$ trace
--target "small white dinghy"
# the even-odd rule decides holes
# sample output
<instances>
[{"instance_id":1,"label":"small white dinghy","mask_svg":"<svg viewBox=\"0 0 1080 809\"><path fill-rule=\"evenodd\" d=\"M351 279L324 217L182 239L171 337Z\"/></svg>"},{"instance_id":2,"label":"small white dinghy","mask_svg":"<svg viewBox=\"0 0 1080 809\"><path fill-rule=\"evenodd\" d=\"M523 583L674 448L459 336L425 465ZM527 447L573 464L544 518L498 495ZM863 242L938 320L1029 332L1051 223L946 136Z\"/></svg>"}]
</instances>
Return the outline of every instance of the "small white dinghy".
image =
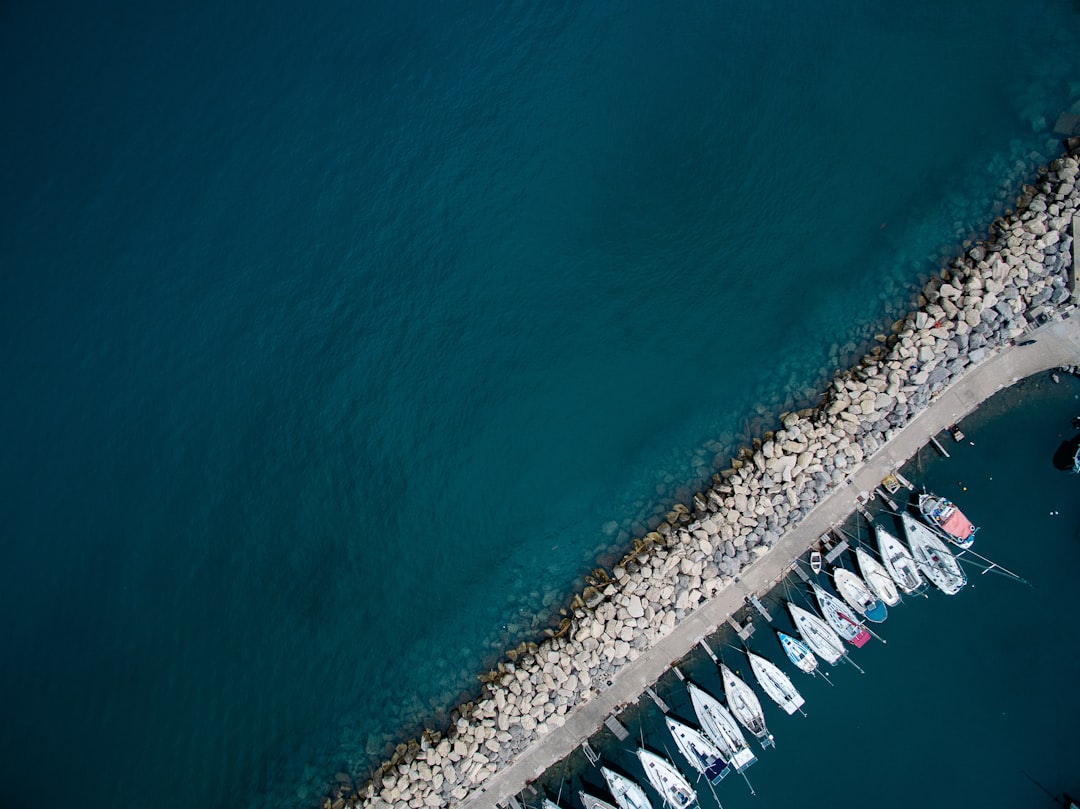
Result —
<instances>
[{"instance_id":1,"label":"small white dinghy","mask_svg":"<svg viewBox=\"0 0 1080 809\"><path fill-rule=\"evenodd\" d=\"M885 605L854 572L842 567L835 567L832 572L837 591L844 600L858 613L864 616L869 620L878 623L884 621L887 615L887 609Z\"/></svg>"},{"instance_id":2,"label":"small white dinghy","mask_svg":"<svg viewBox=\"0 0 1080 809\"><path fill-rule=\"evenodd\" d=\"M653 809L643 789L634 781L605 767L601 767L601 772L619 809Z\"/></svg>"},{"instance_id":3,"label":"small white dinghy","mask_svg":"<svg viewBox=\"0 0 1080 809\"><path fill-rule=\"evenodd\" d=\"M955 595L966 585L967 579L959 563L935 532L906 513L900 516L912 554L922 573L936 586L948 595Z\"/></svg>"},{"instance_id":4,"label":"small white dinghy","mask_svg":"<svg viewBox=\"0 0 1080 809\"><path fill-rule=\"evenodd\" d=\"M584 809L617 809L610 804L583 791L579 791L579 797Z\"/></svg>"},{"instance_id":5,"label":"small white dinghy","mask_svg":"<svg viewBox=\"0 0 1080 809\"><path fill-rule=\"evenodd\" d=\"M788 601L788 609L797 630L802 638L815 654L831 665L836 665L845 653L842 640L832 627L816 615Z\"/></svg>"},{"instance_id":6,"label":"small white dinghy","mask_svg":"<svg viewBox=\"0 0 1080 809\"><path fill-rule=\"evenodd\" d=\"M774 738L767 728L760 703L754 691L725 664L721 662L720 667L721 677L724 687L726 700L733 716L758 739L763 748L775 745Z\"/></svg>"},{"instance_id":7,"label":"small white dinghy","mask_svg":"<svg viewBox=\"0 0 1080 809\"><path fill-rule=\"evenodd\" d=\"M665 714L665 721L678 749L691 766L711 783L715 785L730 773L731 768L725 760L723 752L704 733Z\"/></svg>"},{"instance_id":8,"label":"small white dinghy","mask_svg":"<svg viewBox=\"0 0 1080 809\"><path fill-rule=\"evenodd\" d=\"M751 669L757 681L767 695L782 709L791 716L804 705L805 701L786 674L768 659L754 653L747 651Z\"/></svg>"},{"instance_id":9,"label":"small white dinghy","mask_svg":"<svg viewBox=\"0 0 1080 809\"><path fill-rule=\"evenodd\" d=\"M863 646L870 640L871 636L864 626L853 617L851 608L835 597L825 591L818 585L812 583L812 587L823 616L833 630L844 640L859 648Z\"/></svg>"},{"instance_id":10,"label":"small white dinghy","mask_svg":"<svg viewBox=\"0 0 1080 809\"><path fill-rule=\"evenodd\" d=\"M724 756L737 772L741 772L755 762L756 758L748 746L741 730L729 711L712 695L691 683L686 683L695 713L702 728L708 737L722 752Z\"/></svg>"},{"instance_id":11,"label":"small white dinghy","mask_svg":"<svg viewBox=\"0 0 1080 809\"><path fill-rule=\"evenodd\" d=\"M900 589L909 594L921 593L924 587L924 581L914 558L906 546L893 534L878 524L874 524L875 535L880 555L884 566Z\"/></svg>"},{"instance_id":12,"label":"small white dinghy","mask_svg":"<svg viewBox=\"0 0 1080 809\"><path fill-rule=\"evenodd\" d=\"M798 668L808 674L814 674L818 667L818 660L808 645L803 641L795 638L781 631L777 631L778 638L789 660Z\"/></svg>"},{"instance_id":13,"label":"small white dinghy","mask_svg":"<svg viewBox=\"0 0 1080 809\"><path fill-rule=\"evenodd\" d=\"M863 580L872 593L888 606L896 606L900 601L900 594L896 584L884 566L863 547L858 547L855 551L855 557Z\"/></svg>"},{"instance_id":14,"label":"small white dinghy","mask_svg":"<svg viewBox=\"0 0 1080 809\"><path fill-rule=\"evenodd\" d=\"M696 793L687 780L669 760L643 748L638 748L637 756L651 785L661 795L665 807L672 809L687 809L695 803L697 798Z\"/></svg>"}]
</instances>

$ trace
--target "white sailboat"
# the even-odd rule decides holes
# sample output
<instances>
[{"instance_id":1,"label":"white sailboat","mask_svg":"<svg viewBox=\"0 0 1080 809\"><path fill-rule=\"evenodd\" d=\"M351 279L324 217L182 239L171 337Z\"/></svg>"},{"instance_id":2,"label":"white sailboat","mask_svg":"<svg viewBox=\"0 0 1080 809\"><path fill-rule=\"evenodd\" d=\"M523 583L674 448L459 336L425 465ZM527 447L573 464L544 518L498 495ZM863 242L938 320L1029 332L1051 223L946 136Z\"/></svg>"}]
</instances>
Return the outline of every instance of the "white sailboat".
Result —
<instances>
[{"instance_id":1,"label":"white sailboat","mask_svg":"<svg viewBox=\"0 0 1080 809\"><path fill-rule=\"evenodd\" d=\"M855 551L855 557L864 582L875 595L888 606L896 606L900 601L900 594L896 584L885 567L872 556L869 551L862 547L858 547Z\"/></svg>"},{"instance_id":2,"label":"white sailboat","mask_svg":"<svg viewBox=\"0 0 1080 809\"><path fill-rule=\"evenodd\" d=\"M723 751L700 731L665 714L665 721L678 749L693 768L713 784L717 784L730 773L730 767L725 760Z\"/></svg>"},{"instance_id":3,"label":"white sailboat","mask_svg":"<svg viewBox=\"0 0 1080 809\"><path fill-rule=\"evenodd\" d=\"M845 653L842 640L828 624L816 615L788 601L788 607L791 617L800 636L815 654L831 665L836 665Z\"/></svg>"},{"instance_id":4,"label":"white sailboat","mask_svg":"<svg viewBox=\"0 0 1080 809\"><path fill-rule=\"evenodd\" d=\"M781 631L777 631L777 635L786 655L793 664L805 673L814 674L818 667L818 660L808 645L803 641L795 638Z\"/></svg>"},{"instance_id":5,"label":"white sailboat","mask_svg":"<svg viewBox=\"0 0 1080 809\"><path fill-rule=\"evenodd\" d=\"M741 724L757 738L763 747L776 746L773 737L767 728L759 700L753 690L726 665L721 663L720 668L726 699L732 714Z\"/></svg>"},{"instance_id":6,"label":"white sailboat","mask_svg":"<svg viewBox=\"0 0 1080 809\"><path fill-rule=\"evenodd\" d=\"M585 809L617 809L610 804L583 791L579 791L579 799Z\"/></svg>"},{"instance_id":7,"label":"white sailboat","mask_svg":"<svg viewBox=\"0 0 1080 809\"><path fill-rule=\"evenodd\" d=\"M876 623L884 621L887 616L887 609L883 601L877 598L862 579L853 572L842 567L834 567L832 571L834 583L839 594L857 613Z\"/></svg>"},{"instance_id":8,"label":"white sailboat","mask_svg":"<svg viewBox=\"0 0 1080 809\"><path fill-rule=\"evenodd\" d=\"M811 583L812 587L823 616L833 630L844 640L859 648L869 641L870 635L863 625L856 620L851 609L838 599L825 591L819 585Z\"/></svg>"},{"instance_id":9,"label":"white sailboat","mask_svg":"<svg viewBox=\"0 0 1080 809\"><path fill-rule=\"evenodd\" d=\"M747 651L751 669L757 681L767 695L782 709L791 716L805 704L805 700L786 675L777 666L767 659L754 653Z\"/></svg>"},{"instance_id":10,"label":"white sailboat","mask_svg":"<svg viewBox=\"0 0 1080 809\"><path fill-rule=\"evenodd\" d=\"M601 773L619 809L653 809L652 805L648 799L643 789L634 781L605 767L601 767Z\"/></svg>"},{"instance_id":11,"label":"white sailboat","mask_svg":"<svg viewBox=\"0 0 1080 809\"><path fill-rule=\"evenodd\" d=\"M903 526L912 554L922 573L936 586L948 595L955 595L966 585L967 579L959 563L935 532L906 513L901 515Z\"/></svg>"},{"instance_id":12,"label":"white sailboat","mask_svg":"<svg viewBox=\"0 0 1080 809\"><path fill-rule=\"evenodd\" d=\"M714 742L737 772L741 772L757 760L748 746L740 728L730 713L715 697L691 683L686 683L695 713L702 728L710 740Z\"/></svg>"},{"instance_id":13,"label":"white sailboat","mask_svg":"<svg viewBox=\"0 0 1080 809\"><path fill-rule=\"evenodd\" d=\"M548 798L544 798L541 804L541 809L561 809L558 805L549 799Z\"/></svg>"},{"instance_id":14,"label":"white sailboat","mask_svg":"<svg viewBox=\"0 0 1080 809\"><path fill-rule=\"evenodd\" d=\"M672 809L687 809L697 801L696 793L687 780L669 760L643 748L638 748L637 756L651 785L661 795L665 807Z\"/></svg>"},{"instance_id":15,"label":"white sailboat","mask_svg":"<svg viewBox=\"0 0 1080 809\"><path fill-rule=\"evenodd\" d=\"M924 586L924 581L914 558L906 546L894 535L878 524L873 524L878 547L884 566L897 585L906 593L911 594L921 592Z\"/></svg>"}]
</instances>

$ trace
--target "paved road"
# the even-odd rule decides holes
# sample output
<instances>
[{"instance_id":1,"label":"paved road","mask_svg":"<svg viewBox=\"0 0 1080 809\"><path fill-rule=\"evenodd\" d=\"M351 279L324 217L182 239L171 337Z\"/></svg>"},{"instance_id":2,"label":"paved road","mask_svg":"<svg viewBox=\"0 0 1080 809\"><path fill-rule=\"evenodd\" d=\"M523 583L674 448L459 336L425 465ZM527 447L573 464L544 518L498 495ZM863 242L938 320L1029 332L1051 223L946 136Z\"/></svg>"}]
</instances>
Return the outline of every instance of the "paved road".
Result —
<instances>
[{"instance_id":1,"label":"paved road","mask_svg":"<svg viewBox=\"0 0 1080 809\"><path fill-rule=\"evenodd\" d=\"M844 521L852 512L858 495L873 490L885 476L908 460L935 435L964 417L997 391L1035 373L1063 365L1080 364L1080 309L1069 319L1045 325L1027 337L1037 341L1032 345L1007 347L977 367L969 369L879 451L865 460L846 483L817 505L796 528L787 533L771 551L743 571L738 581L687 616L672 632L619 671L611 686L569 714L564 724L524 751L513 764L496 773L483 788L461 803L461 809L494 809L496 803L516 794L594 734L607 716L633 701L702 638L711 634L743 605L746 594L766 590L786 574L795 560L808 550L826 530Z\"/></svg>"}]
</instances>

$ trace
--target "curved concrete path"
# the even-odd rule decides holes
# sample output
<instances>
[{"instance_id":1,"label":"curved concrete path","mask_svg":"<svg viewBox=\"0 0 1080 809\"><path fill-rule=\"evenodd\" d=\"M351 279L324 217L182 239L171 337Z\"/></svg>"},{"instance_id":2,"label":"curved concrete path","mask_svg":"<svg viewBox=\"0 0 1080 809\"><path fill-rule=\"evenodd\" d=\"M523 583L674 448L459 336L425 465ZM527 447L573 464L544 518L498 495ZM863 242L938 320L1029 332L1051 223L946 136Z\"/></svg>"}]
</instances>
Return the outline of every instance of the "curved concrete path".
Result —
<instances>
[{"instance_id":1,"label":"curved concrete path","mask_svg":"<svg viewBox=\"0 0 1080 809\"><path fill-rule=\"evenodd\" d=\"M1080 310L1074 310L1071 317L1045 325L1024 337L1037 341L1032 345L1004 347L977 367L970 368L932 401L927 408L852 473L848 483L837 488L818 505L768 553L741 572L739 582L729 586L689 615L671 632L618 672L611 686L567 715L564 726L557 728L522 752L514 763L500 770L480 789L460 804L461 809L495 809L496 803L513 796L596 733L606 718L637 698L675 662L685 656L700 639L712 634L743 605L747 594L763 592L786 575L794 560L807 551L825 531L846 519L853 512L858 495L873 490L885 476L901 466L934 436L971 412L994 393L1030 375L1059 366L1080 364Z\"/></svg>"}]
</instances>

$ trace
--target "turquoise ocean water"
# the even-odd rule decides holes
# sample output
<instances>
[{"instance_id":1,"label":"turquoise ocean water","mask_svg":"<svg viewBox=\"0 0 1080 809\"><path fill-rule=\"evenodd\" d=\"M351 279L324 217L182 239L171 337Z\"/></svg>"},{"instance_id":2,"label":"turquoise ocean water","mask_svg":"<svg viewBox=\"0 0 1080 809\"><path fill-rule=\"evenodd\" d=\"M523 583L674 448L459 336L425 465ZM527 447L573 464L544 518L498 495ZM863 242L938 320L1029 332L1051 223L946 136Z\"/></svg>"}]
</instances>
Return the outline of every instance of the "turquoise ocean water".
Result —
<instances>
[{"instance_id":1,"label":"turquoise ocean water","mask_svg":"<svg viewBox=\"0 0 1080 809\"><path fill-rule=\"evenodd\" d=\"M426 717L440 718L502 649L532 635L597 558L609 558L667 502L686 495L744 436L811 392L824 374L908 305L922 277L1007 205L1019 182L1058 148L1049 127L1080 98L1080 11L1073 2L993 3L692 4L554 3L191 4L174 10L131 3L5 4L0 11L1 368L0 694L0 805L26 808L58 795L87 807L308 805L338 769L359 772Z\"/></svg>"}]
</instances>

